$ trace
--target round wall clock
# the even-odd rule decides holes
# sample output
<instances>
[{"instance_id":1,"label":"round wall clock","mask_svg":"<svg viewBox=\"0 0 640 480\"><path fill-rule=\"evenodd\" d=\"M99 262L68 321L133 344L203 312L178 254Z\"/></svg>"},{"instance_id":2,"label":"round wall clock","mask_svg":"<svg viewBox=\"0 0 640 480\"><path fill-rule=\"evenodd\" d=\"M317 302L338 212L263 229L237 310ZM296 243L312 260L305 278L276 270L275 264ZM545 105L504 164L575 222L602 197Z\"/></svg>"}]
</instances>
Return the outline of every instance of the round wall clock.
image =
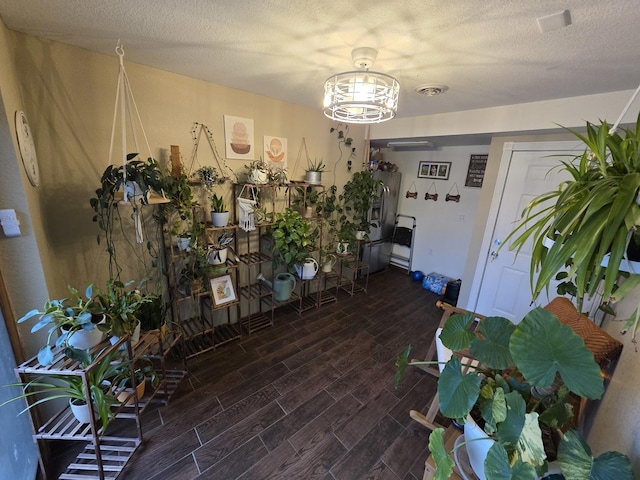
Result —
<instances>
[{"instance_id":1,"label":"round wall clock","mask_svg":"<svg viewBox=\"0 0 640 480\"><path fill-rule=\"evenodd\" d=\"M28 178L32 186L38 186L40 181L38 163L32 135L25 113L22 111L16 111L15 120L16 133L20 152L25 170Z\"/></svg>"}]
</instances>

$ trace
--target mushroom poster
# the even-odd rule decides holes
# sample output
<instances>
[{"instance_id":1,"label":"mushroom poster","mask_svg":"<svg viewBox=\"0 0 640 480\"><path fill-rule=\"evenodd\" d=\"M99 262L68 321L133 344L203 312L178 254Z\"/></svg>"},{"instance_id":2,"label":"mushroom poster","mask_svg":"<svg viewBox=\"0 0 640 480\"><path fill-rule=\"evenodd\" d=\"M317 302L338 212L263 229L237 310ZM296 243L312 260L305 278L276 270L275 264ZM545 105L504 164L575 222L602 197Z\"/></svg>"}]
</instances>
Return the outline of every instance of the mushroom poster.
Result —
<instances>
[{"instance_id":1,"label":"mushroom poster","mask_svg":"<svg viewBox=\"0 0 640 480\"><path fill-rule=\"evenodd\" d=\"M286 168L287 164L288 151L287 148L287 138L268 136L264 136L264 158L268 166L273 170L281 170Z\"/></svg>"}]
</instances>

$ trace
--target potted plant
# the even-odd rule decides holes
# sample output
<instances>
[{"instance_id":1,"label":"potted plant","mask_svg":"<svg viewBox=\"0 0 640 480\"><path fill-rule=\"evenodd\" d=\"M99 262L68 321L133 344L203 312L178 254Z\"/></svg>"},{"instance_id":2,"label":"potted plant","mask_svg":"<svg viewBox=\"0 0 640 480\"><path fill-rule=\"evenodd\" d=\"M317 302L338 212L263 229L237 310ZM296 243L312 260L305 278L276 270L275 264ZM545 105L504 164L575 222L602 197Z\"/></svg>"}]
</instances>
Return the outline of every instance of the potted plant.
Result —
<instances>
[{"instance_id":1,"label":"potted plant","mask_svg":"<svg viewBox=\"0 0 640 480\"><path fill-rule=\"evenodd\" d=\"M285 265L292 273L296 270L295 266L301 269L310 256L310 250L313 246L316 238L312 230L312 226L310 221L303 218L300 213L292 209L287 208L284 212L275 214L275 223L270 229L274 241L273 246L273 259L274 267L281 265Z\"/></svg>"},{"instance_id":2,"label":"potted plant","mask_svg":"<svg viewBox=\"0 0 640 480\"><path fill-rule=\"evenodd\" d=\"M223 227L228 225L229 219L229 211L225 203L222 195L218 196L215 192L210 198L211 206L211 214L212 222L215 227Z\"/></svg>"},{"instance_id":3,"label":"potted plant","mask_svg":"<svg viewBox=\"0 0 640 480\"><path fill-rule=\"evenodd\" d=\"M146 302L142 302L139 306L136 315L140 321L141 331L148 331L162 329L166 324L166 316L169 308L168 304L164 302L162 295L154 294L145 294Z\"/></svg>"},{"instance_id":4,"label":"potted plant","mask_svg":"<svg viewBox=\"0 0 640 480\"><path fill-rule=\"evenodd\" d=\"M323 192L318 190L314 190L313 187L303 187L297 186L294 191L295 193L292 197L291 204L298 209L298 210L304 218L312 218L317 212L317 207L322 197Z\"/></svg>"},{"instance_id":5,"label":"potted plant","mask_svg":"<svg viewBox=\"0 0 640 480\"><path fill-rule=\"evenodd\" d=\"M211 265L220 265L226 262L228 253L228 249L234 239L234 234L232 230L224 230L215 237L211 243L209 243L209 247L208 260Z\"/></svg>"},{"instance_id":6,"label":"potted plant","mask_svg":"<svg viewBox=\"0 0 640 480\"><path fill-rule=\"evenodd\" d=\"M170 202L165 196L167 183L157 161L151 158L146 161L136 160L137 152L127 155L126 167L122 165L109 165L102 174L99 188L95 190L95 196L90 199L90 204L95 213L93 220L103 232L105 243L105 248L109 255L109 270L110 278L117 278L121 270L117 257L117 252L114 234L116 222L122 222L122 217L119 212L119 205L123 198L123 191L127 192L128 205L132 207L138 216L142 215L136 201L143 205L158 203L157 199L161 198L161 202ZM96 240L101 244L101 236L99 235ZM154 192L162 192L162 195L154 195Z\"/></svg>"},{"instance_id":7,"label":"potted plant","mask_svg":"<svg viewBox=\"0 0 640 480\"><path fill-rule=\"evenodd\" d=\"M212 192L215 186L224 182L224 178L219 176L218 172L216 168L212 166L203 166L198 169L195 173L206 192Z\"/></svg>"},{"instance_id":8,"label":"potted plant","mask_svg":"<svg viewBox=\"0 0 640 480\"><path fill-rule=\"evenodd\" d=\"M345 184L343 191L339 198L343 203L343 211L341 215L341 223L348 221L352 222L355 226L355 232L360 231L365 233L359 235L360 239L364 239L364 235L369 233L371 224L369 220L369 213L377 196L381 181L374 179L373 174L369 171L361 171L353 174L352 179Z\"/></svg>"},{"instance_id":9,"label":"potted plant","mask_svg":"<svg viewBox=\"0 0 640 480\"><path fill-rule=\"evenodd\" d=\"M22 393L2 403L0 407L10 402L22 399L36 400L29 403L22 413L36 406L49 401L62 398L68 400L72 412L80 423L89 423L91 416L87 401L91 400L95 414L100 418L103 431L113 416L111 407L120 403L111 393L112 380L117 376L121 364L117 360L119 352L116 350L106 353L106 348L95 354L87 357L86 361L81 362L83 368L87 370L86 380L90 393L90 398L87 398L83 376L58 374L42 375L35 378L31 381L5 385L11 387L18 387L22 388Z\"/></svg>"},{"instance_id":10,"label":"potted plant","mask_svg":"<svg viewBox=\"0 0 640 480\"><path fill-rule=\"evenodd\" d=\"M268 168L267 183L272 185L281 186L285 185L288 181L286 168L280 167Z\"/></svg>"},{"instance_id":11,"label":"potted plant","mask_svg":"<svg viewBox=\"0 0 640 480\"><path fill-rule=\"evenodd\" d=\"M322 174L325 170L326 167L322 160L323 159L317 160L313 161L310 160L309 159L305 177L305 182L312 185L322 185Z\"/></svg>"},{"instance_id":12,"label":"potted plant","mask_svg":"<svg viewBox=\"0 0 640 480\"><path fill-rule=\"evenodd\" d=\"M471 413L476 411L476 419L484 422L483 432L474 441L466 443L468 451L473 445L489 447L485 460L474 466L474 471L490 480L501 478L534 478L547 472L548 460L543 441L544 432L558 433L561 437L557 453L558 463L566 478L633 478L628 457L616 452L609 452L595 459L579 433L566 429L572 419L569 393L591 399L600 398L604 391L603 378L599 367L582 339L569 326L562 324L550 311L536 307L517 325L502 317L488 317L480 322L476 330L472 328L474 317L472 313L451 315L439 336L442 343L453 352L470 352L479 363L470 367L468 373L463 372L460 358L455 353L444 367L438 380L439 407L442 414L465 424L465 433L472 418ZM438 428L431 434L429 447L436 461L437 479L448 478L454 465L444 447L443 428ZM422 364L435 362L408 362L410 347L398 358L397 382L408 364Z\"/></svg>"},{"instance_id":13,"label":"potted plant","mask_svg":"<svg viewBox=\"0 0 640 480\"><path fill-rule=\"evenodd\" d=\"M132 344L138 343L140 334L140 322L138 318L138 314L141 305L152 301L152 297L147 296L142 293L139 288L129 288L133 281L122 282L118 280L109 280L107 283L107 290L98 294L101 302L104 306L108 321L109 327L109 332L113 339L117 339L126 334L130 335Z\"/></svg>"},{"instance_id":14,"label":"potted plant","mask_svg":"<svg viewBox=\"0 0 640 480\"><path fill-rule=\"evenodd\" d=\"M122 403L129 405L134 402L133 394L134 390L138 401L144 396L146 383L148 379L151 386L155 391L161 381L150 359L143 357L136 361L133 370L133 377L129 362L122 362L117 367L116 374L112 381L113 386L117 395L117 399Z\"/></svg>"},{"instance_id":15,"label":"potted plant","mask_svg":"<svg viewBox=\"0 0 640 480\"><path fill-rule=\"evenodd\" d=\"M265 161L260 158L260 159L252 161L249 165L245 165L245 171L247 178L248 183L257 184L266 184L268 181L268 176L269 170L268 166Z\"/></svg>"},{"instance_id":16,"label":"potted plant","mask_svg":"<svg viewBox=\"0 0 640 480\"><path fill-rule=\"evenodd\" d=\"M586 145L584 153L571 161L563 161L559 168L569 173L572 178L561 183L557 190L537 196L523 211L520 223L502 244L507 244L518 253L527 241L532 241L531 255L532 291L534 300L559 272L567 269L562 288L573 285L579 311L585 296L592 296L603 282L602 298L605 303L618 301L640 284L640 275L628 267L627 255L640 238L640 207L637 202L640 182L640 116L635 130L625 130L623 135L611 132L606 121L597 126L588 122L586 134L569 130ZM626 326L636 334L639 328L637 309ZM621 269L633 272L618 289L617 283Z\"/></svg>"},{"instance_id":17,"label":"potted plant","mask_svg":"<svg viewBox=\"0 0 640 480\"><path fill-rule=\"evenodd\" d=\"M91 284L86 287L83 297L75 287L68 286L71 297L55 300L47 300L43 310L32 309L17 321L22 323L38 315L38 322L32 327L31 332L36 332L45 327L49 327L47 342L38 352L38 361L43 365L50 365L54 357L51 343L54 333L58 335L55 341L55 347L64 347L66 355L73 359L86 362L88 358L87 350L99 344L103 337L103 331L97 326L104 323L105 318L103 305L94 295L94 288Z\"/></svg>"}]
</instances>

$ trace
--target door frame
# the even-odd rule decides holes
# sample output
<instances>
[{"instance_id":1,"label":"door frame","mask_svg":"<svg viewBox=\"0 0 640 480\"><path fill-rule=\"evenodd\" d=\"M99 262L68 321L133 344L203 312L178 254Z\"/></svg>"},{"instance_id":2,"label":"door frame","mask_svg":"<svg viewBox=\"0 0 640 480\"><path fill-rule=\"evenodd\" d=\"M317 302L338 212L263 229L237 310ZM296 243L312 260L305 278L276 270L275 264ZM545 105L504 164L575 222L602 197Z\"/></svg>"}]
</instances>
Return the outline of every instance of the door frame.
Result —
<instances>
[{"instance_id":1,"label":"door frame","mask_svg":"<svg viewBox=\"0 0 640 480\"><path fill-rule=\"evenodd\" d=\"M558 153L584 150L584 144L578 140L566 140L564 141L527 142L504 142L503 149L495 185L489 210L479 254L471 285L467 309L475 311L479 301L479 297L490 255L492 243L505 190L512 159L515 152L525 152L525 151Z\"/></svg>"}]
</instances>

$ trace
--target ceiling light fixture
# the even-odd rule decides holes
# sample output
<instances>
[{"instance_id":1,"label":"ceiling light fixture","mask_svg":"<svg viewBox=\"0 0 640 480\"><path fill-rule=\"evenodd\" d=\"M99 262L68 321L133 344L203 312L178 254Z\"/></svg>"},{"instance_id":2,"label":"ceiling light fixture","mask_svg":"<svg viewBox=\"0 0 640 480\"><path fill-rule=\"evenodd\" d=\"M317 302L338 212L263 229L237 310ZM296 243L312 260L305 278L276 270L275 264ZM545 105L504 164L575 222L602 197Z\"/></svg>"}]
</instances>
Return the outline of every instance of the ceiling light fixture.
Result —
<instances>
[{"instance_id":1,"label":"ceiling light fixture","mask_svg":"<svg viewBox=\"0 0 640 480\"><path fill-rule=\"evenodd\" d=\"M361 70L344 72L332 76L325 81L324 114L331 119L348 123L378 123L392 119L396 115L399 91L399 83L394 77L381 73L369 71L377 56L377 50L367 47L363 47L352 50L352 57L354 64Z\"/></svg>"}]
</instances>

